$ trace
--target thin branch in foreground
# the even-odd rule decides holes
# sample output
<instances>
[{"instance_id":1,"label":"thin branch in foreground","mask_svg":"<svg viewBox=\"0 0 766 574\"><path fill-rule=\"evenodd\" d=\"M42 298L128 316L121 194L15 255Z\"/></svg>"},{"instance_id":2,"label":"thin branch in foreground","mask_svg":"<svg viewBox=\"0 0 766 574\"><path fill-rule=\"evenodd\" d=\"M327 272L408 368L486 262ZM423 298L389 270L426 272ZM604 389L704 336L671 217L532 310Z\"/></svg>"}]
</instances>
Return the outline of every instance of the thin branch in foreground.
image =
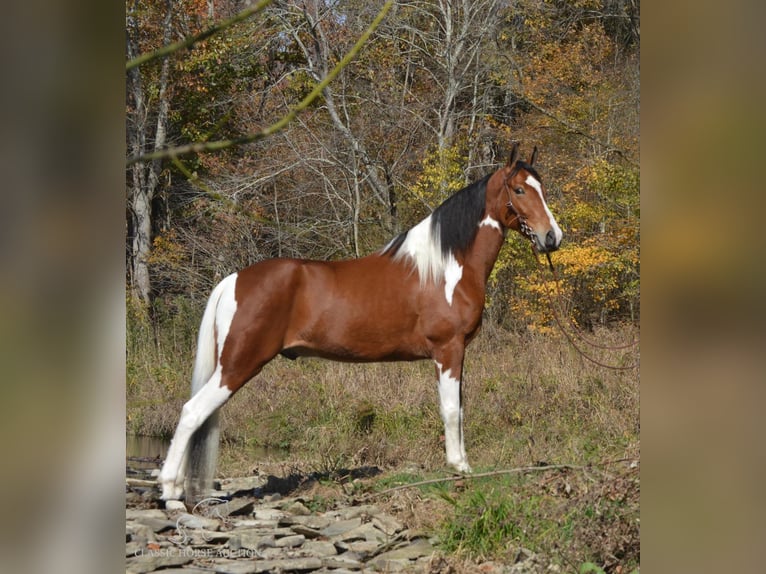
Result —
<instances>
[{"instance_id":1,"label":"thin branch in foreground","mask_svg":"<svg viewBox=\"0 0 766 574\"><path fill-rule=\"evenodd\" d=\"M371 24L348 53L344 57L330 72L303 100L278 121L258 132L234 139L208 142L199 142L162 150L147 154L128 158L127 165L129 166L135 163L178 156L193 153L217 151L234 146L252 143L272 135L287 126L298 114L306 109L322 92L347 64L351 62L366 42L369 37L379 25L394 3L394 0L388 0Z\"/></svg>"},{"instance_id":2,"label":"thin branch in foreground","mask_svg":"<svg viewBox=\"0 0 766 574\"><path fill-rule=\"evenodd\" d=\"M394 487L375 493L370 493L369 496L379 496L401 490L433 484L483 478L504 475L543 471L558 470L583 470L592 468L595 466L604 466L618 462L626 462L634 459L619 459L598 464L580 465L565 464L557 465L549 465L531 466L497 470L482 473L470 474L465 474L442 478L431 479L418 482L410 483Z\"/></svg>"},{"instance_id":3,"label":"thin branch in foreground","mask_svg":"<svg viewBox=\"0 0 766 574\"><path fill-rule=\"evenodd\" d=\"M188 48L196 43L208 38L218 32L248 18L262 10L271 3L272 0L261 0L260 2L241 11L234 16L210 27L197 35L189 37L174 43L166 45L152 52L142 54L130 60L126 64L126 71L133 68L155 59L167 56L182 49Z\"/></svg>"}]
</instances>

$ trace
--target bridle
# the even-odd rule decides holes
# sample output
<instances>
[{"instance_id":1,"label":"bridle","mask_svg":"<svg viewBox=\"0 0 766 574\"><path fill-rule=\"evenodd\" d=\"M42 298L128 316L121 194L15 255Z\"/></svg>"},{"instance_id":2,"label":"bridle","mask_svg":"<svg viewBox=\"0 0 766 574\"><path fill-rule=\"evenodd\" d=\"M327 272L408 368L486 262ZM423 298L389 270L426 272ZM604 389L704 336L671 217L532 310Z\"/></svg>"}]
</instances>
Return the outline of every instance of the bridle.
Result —
<instances>
[{"instance_id":1,"label":"bridle","mask_svg":"<svg viewBox=\"0 0 766 574\"><path fill-rule=\"evenodd\" d=\"M526 217L523 216L513 204L512 199L512 190L510 189L509 182L511 178L517 170L512 170L505 178L503 182L503 188L508 194L508 201L505 205L515 216L509 221L509 225L518 219L521 234L526 237L534 244L534 239L533 237L534 233L531 227L527 223Z\"/></svg>"}]
</instances>

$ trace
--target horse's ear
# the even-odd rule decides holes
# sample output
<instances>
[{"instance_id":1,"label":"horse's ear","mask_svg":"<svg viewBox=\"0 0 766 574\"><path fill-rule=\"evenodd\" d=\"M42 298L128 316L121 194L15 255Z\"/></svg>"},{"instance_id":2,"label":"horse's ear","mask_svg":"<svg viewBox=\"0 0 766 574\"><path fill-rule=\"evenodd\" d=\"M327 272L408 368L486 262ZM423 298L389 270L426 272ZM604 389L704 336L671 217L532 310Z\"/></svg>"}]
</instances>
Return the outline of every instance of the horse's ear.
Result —
<instances>
[{"instance_id":1,"label":"horse's ear","mask_svg":"<svg viewBox=\"0 0 766 574\"><path fill-rule=\"evenodd\" d=\"M538 151L538 150L537 146L535 146L532 153L529 163L532 167L534 165Z\"/></svg>"},{"instance_id":2,"label":"horse's ear","mask_svg":"<svg viewBox=\"0 0 766 574\"><path fill-rule=\"evenodd\" d=\"M516 161L518 156L518 149L519 145L518 142L514 142L514 143L511 150L508 162L508 167L512 167Z\"/></svg>"}]
</instances>

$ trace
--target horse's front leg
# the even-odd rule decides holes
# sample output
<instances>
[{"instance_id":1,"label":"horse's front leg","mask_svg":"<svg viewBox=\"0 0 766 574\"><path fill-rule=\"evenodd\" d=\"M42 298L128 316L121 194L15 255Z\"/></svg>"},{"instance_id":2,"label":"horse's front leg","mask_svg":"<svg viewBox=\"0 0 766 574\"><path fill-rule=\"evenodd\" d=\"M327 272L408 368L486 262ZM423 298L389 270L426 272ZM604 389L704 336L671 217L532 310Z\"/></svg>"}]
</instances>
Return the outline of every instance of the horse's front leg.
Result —
<instances>
[{"instance_id":1,"label":"horse's front leg","mask_svg":"<svg viewBox=\"0 0 766 574\"><path fill-rule=\"evenodd\" d=\"M454 346L434 354L436 369L440 402L440 410L445 429L446 461L458 471L467 473L472 471L467 459L464 442L463 423L462 390L462 375L464 348Z\"/></svg>"}]
</instances>

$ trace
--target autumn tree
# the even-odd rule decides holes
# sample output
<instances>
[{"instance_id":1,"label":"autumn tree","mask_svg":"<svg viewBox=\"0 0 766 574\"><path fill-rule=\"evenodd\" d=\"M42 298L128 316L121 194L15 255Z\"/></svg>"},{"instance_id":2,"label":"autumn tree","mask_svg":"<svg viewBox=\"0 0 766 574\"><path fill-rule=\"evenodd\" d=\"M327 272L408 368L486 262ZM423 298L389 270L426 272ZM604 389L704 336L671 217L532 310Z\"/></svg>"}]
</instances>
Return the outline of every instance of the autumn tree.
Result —
<instances>
[{"instance_id":1,"label":"autumn tree","mask_svg":"<svg viewBox=\"0 0 766 574\"><path fill-rule=\"evenodd\" d=\"M513 140L540 147L540 169L549 193L549 204L565 232L563 248L553 256L564 280L560 286L570 318L586 326L617 320L638 320L639 228L638 120L639 104L638 53L639 44L638 3L627 0L545 0L424 2L415 0L399 2L349 65L289 124L267 138L214 153L193 154L162 162L144 162L128 174L129 282L136 292L142 272L152 283L140 292L203 299L217 278L255 261L280 256L334 259L368 254L423 217L455 190L498 167ZM128 81L129 154L173 144L242 137L270 126L314 90L363 32L379 9L359 0L313 1L275 0L256 20L244 21L172 58L153 61ZM489 296L492 319L516 329L549 327L551 318L528 242L511 234L494 274ZM200 30L211 20L233 15L236 5L221 0L183 4L175 13L161 0L134 0L127 25L134 52L153 47ZM138 237L140 201L149 198L151 230ZM158 103L166 61L165 114Z\"/></svg>"}]
</instances>

